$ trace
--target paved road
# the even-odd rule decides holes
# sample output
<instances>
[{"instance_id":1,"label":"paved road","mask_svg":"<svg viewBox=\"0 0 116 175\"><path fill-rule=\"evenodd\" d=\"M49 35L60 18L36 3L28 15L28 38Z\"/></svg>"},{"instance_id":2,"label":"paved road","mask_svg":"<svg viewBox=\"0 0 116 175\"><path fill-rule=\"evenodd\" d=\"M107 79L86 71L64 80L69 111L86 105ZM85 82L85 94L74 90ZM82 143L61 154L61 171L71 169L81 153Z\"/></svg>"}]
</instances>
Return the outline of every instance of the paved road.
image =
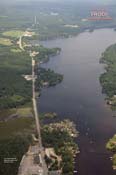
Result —
<instances>
[{"instance_id":1,"label":"paved road","mask_svg":"<svg viewBox=\"0 0 116 175\"><path fill-rule=\"evenodd\" d=\"M19 41L19 46L21 50L25 51L22 45L22 37L24 36L20 36Z\"/></svg>"}]
</instances>

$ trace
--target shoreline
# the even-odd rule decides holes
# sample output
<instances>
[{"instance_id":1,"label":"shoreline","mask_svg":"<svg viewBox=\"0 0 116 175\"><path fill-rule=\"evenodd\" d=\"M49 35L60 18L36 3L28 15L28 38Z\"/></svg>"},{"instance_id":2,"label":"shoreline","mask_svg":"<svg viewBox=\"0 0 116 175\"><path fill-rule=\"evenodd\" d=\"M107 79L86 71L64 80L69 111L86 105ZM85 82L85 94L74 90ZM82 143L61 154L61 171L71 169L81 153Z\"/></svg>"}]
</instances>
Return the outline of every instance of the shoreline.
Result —
<instances>
[{"instance_id":1,"label":"shoreline","mask_svg":"<svg viewBox=\"0 0 116 175\"><path fill-rule=\"evenodd\" d=\"M97 29L97 27L93 29L94 28L89 27L91 28L88 27L84 29L81 30L83 31L81 31L76 34L69 35L65 37L66 36L60 36L56 37L58 36L52 38L41 40L39 41L42 42L51 41L59 39L66 39L75 37L82 33L87 32L91 33L95 31L96 30L107 29L111 29L115 31L116 31L116 26L114 25L110 27L109 26L103 27L98 27ZM35 38L34 41L36 41Z\"/></svg>"}]
</instances>

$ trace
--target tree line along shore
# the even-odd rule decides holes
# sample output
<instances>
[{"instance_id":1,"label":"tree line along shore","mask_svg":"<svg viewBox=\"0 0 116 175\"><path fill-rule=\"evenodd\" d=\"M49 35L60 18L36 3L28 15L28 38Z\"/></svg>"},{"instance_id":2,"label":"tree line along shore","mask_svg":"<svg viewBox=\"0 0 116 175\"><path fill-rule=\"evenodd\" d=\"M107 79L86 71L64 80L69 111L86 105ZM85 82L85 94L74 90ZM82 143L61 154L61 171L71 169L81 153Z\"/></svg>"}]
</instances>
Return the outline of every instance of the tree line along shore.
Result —
<instances>
[{"instance_id":1,"label":"tree line along shore","mask_svg":"<svg viewBox=\"0 0 116 175\"><path fill-rule=\"evenodd\" d=\"M107 104L108 104L115 113L116 110L116 44L114 44L112 45L106 49L106 50L102 55L100 62L104 64L105 68L105 72L100 76L100 82L102 86L102 90L106 95L106 99L105 99ZM113 153L113 157L111 157L111 159L113 163L113 168L115 171L116 167L116 135L115 135L110 139L109 140L107 144L106 143L106 148ZM115 114L114 114L113 118L114 117L116 116Z\"/></svg>"}]
</instances>

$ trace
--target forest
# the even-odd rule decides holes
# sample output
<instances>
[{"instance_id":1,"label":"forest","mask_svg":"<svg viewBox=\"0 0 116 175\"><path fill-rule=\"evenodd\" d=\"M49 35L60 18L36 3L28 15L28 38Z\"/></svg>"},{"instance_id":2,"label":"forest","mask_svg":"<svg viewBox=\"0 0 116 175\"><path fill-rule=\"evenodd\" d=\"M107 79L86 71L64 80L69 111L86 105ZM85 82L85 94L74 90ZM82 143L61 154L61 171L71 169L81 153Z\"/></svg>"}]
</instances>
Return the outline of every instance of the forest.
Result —
<instances>
[{"instance_id":1,"label":"forest","mask_svg":"<svg viewBox=\"0 0 116 175\"><path fill-rule=\"evenodd\" d=\"M106 50L102 55L102 57L100 61L101 63L105 64L105 72L101 75L100 80L101 86L102 84L102 88L103 94L104 92L107 96L106 99L108 104L110 104L112 108L112 109L116 109L116 96L115 98L116 92L116 44L113 45L106 49Z\"/></svg>"}]
</instances>

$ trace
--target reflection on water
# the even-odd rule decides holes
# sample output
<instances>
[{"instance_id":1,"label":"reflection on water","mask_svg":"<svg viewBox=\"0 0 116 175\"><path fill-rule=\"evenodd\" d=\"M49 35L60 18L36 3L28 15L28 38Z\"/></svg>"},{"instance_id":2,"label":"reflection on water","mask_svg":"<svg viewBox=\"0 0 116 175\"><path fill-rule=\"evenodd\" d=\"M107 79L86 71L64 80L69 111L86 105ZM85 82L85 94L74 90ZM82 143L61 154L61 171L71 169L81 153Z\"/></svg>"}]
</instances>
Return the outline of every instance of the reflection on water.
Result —
<instances>
[{"instance_id":1,"label":"reflection on water","mask_svg":"<svg viewBox=\"0 0 116 175\"><path fill-rule=\"evenodd\" d=\"M60 84L54 87L47 89L43 89L42 94L40 98L39 111L44 112L57 112L60 116L61 120L64 117L68 117L73 120L74 120L77 125L77 127L80 132L80 136L77 140L81 151L81 153L77 158L75 169L79 172L74 174L85 175L113 175L112 167L112 163L110 160L110 155L105 148L106 141L116 132L116 118L113 118L111 110L108 108L104 100L104 96L101 91L101 87L99 82L99 78L100 74L104 71L103 66L99 64L99 60L102 52L110 45L116 42L116 32L110 29L101 29L95 31L92 33L86 32L82 33L76 37L67 39L59 39L51 41L43 42L44 45L48 47L61 47L62 51L60 55L50 59L49 63L42 65L45 67L54 69L57 72L64 74L64 81Z\"/></svg>"}]
</instances>

